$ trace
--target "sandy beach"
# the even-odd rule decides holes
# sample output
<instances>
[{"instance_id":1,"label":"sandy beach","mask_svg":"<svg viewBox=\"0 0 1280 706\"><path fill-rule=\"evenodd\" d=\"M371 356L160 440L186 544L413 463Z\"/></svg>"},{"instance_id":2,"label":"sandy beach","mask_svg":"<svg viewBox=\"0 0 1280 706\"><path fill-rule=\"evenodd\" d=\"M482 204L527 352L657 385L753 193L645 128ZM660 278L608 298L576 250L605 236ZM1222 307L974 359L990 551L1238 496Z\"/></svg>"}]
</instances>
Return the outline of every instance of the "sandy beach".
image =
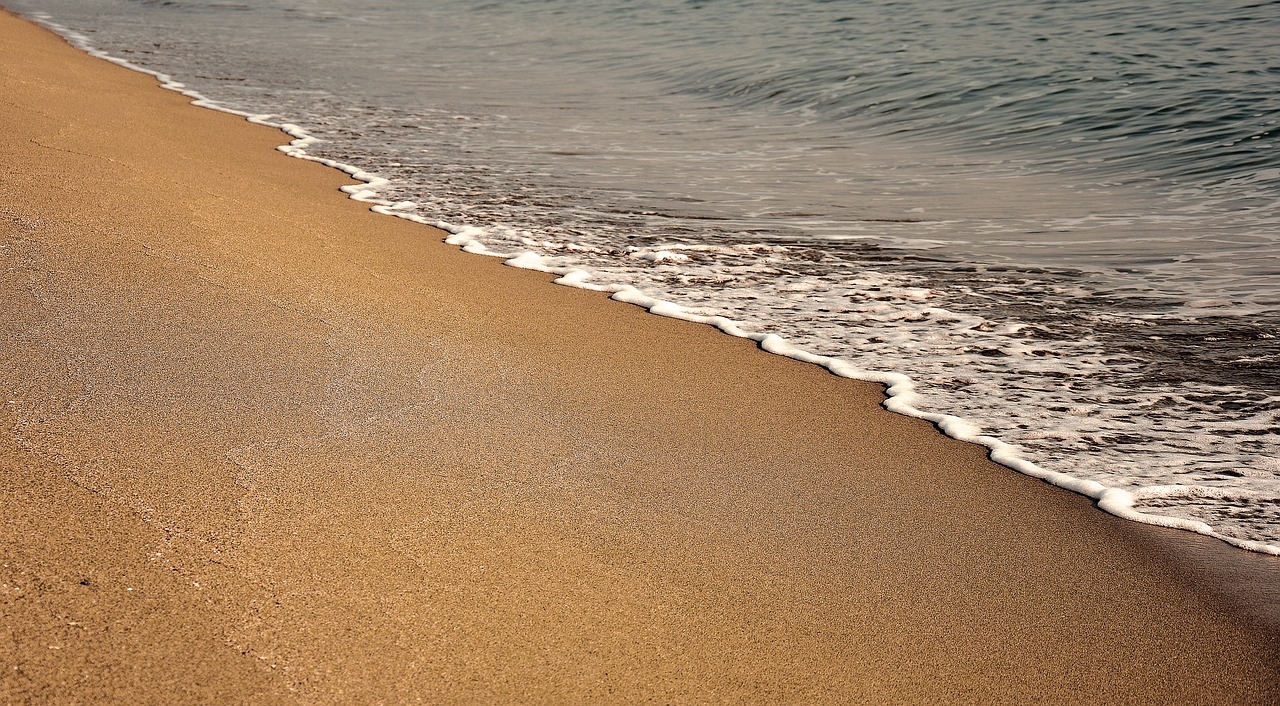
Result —
<instances>
[{"instance_id":1,"label":"sandy beach","mask_svg":"<svg viewBox=\"0 0 1280 706\"><path fill-rule=\"evenodd\" d=\"M989 462L980 448L950 440L925 423L883 411L883 390L762 351L711 328L664 318L444 244L439 231L372 212L338 192L348 176L277 152L285 134L195 106L149 77L85 55L49 32L0 11L0 422L0 703L706 703L1013 702L1274 703L1280 701L1280 558L1247 553L1212 539L1120 521L1078 497Z\"/></svg>"}]
</instances>

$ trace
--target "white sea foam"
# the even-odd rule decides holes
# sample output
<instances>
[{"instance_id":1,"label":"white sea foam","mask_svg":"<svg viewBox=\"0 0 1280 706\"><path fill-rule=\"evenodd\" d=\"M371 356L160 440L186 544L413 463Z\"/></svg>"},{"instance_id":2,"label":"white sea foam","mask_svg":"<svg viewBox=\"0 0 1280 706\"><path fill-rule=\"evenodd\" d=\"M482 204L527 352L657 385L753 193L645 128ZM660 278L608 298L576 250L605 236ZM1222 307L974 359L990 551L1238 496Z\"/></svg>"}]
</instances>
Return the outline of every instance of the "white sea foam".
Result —
<instances>
[{"instance_id":1,"label":"white sea foam","mask_svg":"<svg viewBox=\"0 0 1280 706\"><path fill-rule=\"evenodd\" d=\"M820 365L840 376L886 385L886 409L930 421L949 436L988 447L992 459L1013 469L1094 499L1100 508L1126 519L1207 534L1248 550L1280 555L1280 545L1225 535L1203 520L1142 511L1163 500L1224 497L1241 491L1197 483L1123 487L1044 468L1026 459L1017 446L985 433L979 424L952 414L928 411L929 401L912 378L901 373L864 369L841 357L820 354L764 329L760 324L723 315L720 304L694 306L653 296L634 284L615 282L595 268L573 263L572 255L605 253L601 246L538 236L529 231L449 224L420 214L431 205L389 197L392 181L343 162L310 154L318 140L298 125L220 105L168 76L98 50L83 35L54 24L46 14L34 17L90 54L156 77L164 87L182 93L198 106L239 115L255 123L280 128L294 139L278 148L284 153L339 169L361 182L342 188L353 199L368 203L374 211L436 226L449 233L447 241L469 252L503 258L508 265L556 274L558 284L606 292L617 300L641 306L656 314L714 326L729 334L753 340L769 352ZM1003 325L929 303L938 297L933 288L881 273L863 272L841 283L855 294L843 314L853 321L899 325L898 334L888 327L867 340L871 346L910 348L927 339L956 347L956 361L979 361L958 342L950 345L944 325L994 343L979 355L1006 356L1051 371L1057 352L1015 337L1018 325ZM696 270L698 257L710 253L752 257L765 262L786 260L776 246L751 244L719 245L672 243L663 246L629 249L626 258L680 273ZM800 278L779 284L779 297L794 296L800 308L810 301L820 307L833 300L822 291L831 284ZM1096 443L1106 445L1105 427L1082 425L1078 428L1064 427L1024 429L1024 434L1066 438L1096 437ZM1086 420L1099 413L1100 406L1081 400L1067 410L1068 417ZM1125 365L1100 353L1074 357L1090 366ZM1250 497L1263 502L1280 501L1280 487L1268 492L1265 486ZM1200 300L1187 306L1213 312L1222 308L1220 300ZM724 275L708 270L697 270L700 277L730 281ZM937 243L927 237L898 238L905 243ZM1202 453L1204 447L1195 445L1190 453Z\"/></svg>"},{"instance_id":2,"label":"white sea foam","mask_svg":"<svg viewBox=\"0 0 1280 706\"><path fill-rule=\"evenodd\" d=\"M485 229L428 220L395 213L433 226L452 234L445 240L468 251L503 258L508 265L560 275L557 284L610 293L613 299L643 307L655 314L713 326L728 334L756 341L767 352L822 366L838 376L885 385L887 397L884 406L893 412L930 421L949 437L987 447L992 460L1017 471L1095 500L1101 509L1125 519L1165 527L1186 530L1217 538L1243 549L1280 556L1280 546L1237 538L1217 532L1207 523L1192 519L1157 515L1135 509L1136 501L1181 496L1226 497L1230 492L1202 486L1156 486L1131 490L1107 486L1099 482L1044 469L1020 456L1017 447L983 433L981 428L959 417L919 409L915 383L903 373L861 369L846 360L811 353L774 334L749 330L740 323L723 316L699 314L675 303L647 295L630 285L594 282L592 273L582 269L560 268L548 265L545 258L531 251L516 253L493 251L482 239L488 234ZM945 311L930 309L925 312L944 317L962 318Z\"/></svg>"}]
</instances>

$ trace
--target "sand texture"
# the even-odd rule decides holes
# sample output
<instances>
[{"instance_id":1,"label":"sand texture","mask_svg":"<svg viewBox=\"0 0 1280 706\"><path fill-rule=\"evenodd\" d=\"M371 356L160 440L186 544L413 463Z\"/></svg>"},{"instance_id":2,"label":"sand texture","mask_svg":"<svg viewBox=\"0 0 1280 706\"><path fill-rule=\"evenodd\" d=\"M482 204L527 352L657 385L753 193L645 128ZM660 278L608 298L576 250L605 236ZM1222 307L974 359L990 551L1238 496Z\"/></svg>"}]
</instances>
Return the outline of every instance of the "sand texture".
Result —
<instances>
[{"instance_id":1,"label":"sand texture","mask_svg":"<svg viewBox=\"0 0 1280 706\"><path fill-rule=\"evenodd\" d=\"M371 212L339 193L344 174L276 152L282 133L194 106L148 77L84 55L44 30L0 12L0 691L0 703L702 703L1012 702L1263 703L1280 701L1279 562L1200 537L1127 523L1095 510L1088 501L988 462L981 449L945 438L927 424L881 410L882 390L772 355L706 327L675 321L441 244L440 232Z\"/></svg>"}]
</instances>

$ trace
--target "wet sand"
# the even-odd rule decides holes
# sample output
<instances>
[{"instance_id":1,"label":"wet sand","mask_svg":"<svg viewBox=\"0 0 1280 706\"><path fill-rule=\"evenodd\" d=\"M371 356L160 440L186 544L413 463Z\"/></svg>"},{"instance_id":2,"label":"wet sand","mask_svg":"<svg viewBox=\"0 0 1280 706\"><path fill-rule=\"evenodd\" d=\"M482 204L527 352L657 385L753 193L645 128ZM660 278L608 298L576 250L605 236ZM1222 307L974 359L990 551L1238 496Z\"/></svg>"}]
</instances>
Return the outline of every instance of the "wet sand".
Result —
<instances>
[{"instance_id":1,"label":"wet sand","mask_svg":"<svg viewBox=\"0 0 1280 706\"><path fill-rule=\"evenodd\" d=\"M945 438L925 423L884 412L881 389L766 353L707 327L672 320L441 244L441 232L371 212L339 193L344 174L276 152L282 133L189 104L148 77L86 56L42 29L0 13L0 429L0 701L7 703L820 702L1004 702L1273 703L1280 700L1280 559L1246 553L1202 537L1128 523L1100 512L1086 500L988 462L981 449Z\"/></svg>"}]
</instances>

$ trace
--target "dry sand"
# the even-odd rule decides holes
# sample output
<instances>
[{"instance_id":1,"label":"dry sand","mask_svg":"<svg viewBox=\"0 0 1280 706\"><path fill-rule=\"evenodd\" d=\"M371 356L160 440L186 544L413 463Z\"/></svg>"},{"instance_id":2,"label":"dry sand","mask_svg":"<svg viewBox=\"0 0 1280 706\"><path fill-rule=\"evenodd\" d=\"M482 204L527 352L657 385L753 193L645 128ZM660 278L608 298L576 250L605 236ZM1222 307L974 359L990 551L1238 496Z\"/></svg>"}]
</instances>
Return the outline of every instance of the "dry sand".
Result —
<instances>
[{"instance_id":1,"label":"dry sand","mask_svg":"<svg viewBox=\"0 0 1280 706\"><path fill-rule=\"evenodd\" d=\"M706 327L668 320L442 244L437 231L373 213L338 193L343 174L275 152L281 133L191 105L150 78L83 55L44 30L0 13L0 564L0 702L160 703L654 702L1278 702L1277 561L1200 537L1122 522L1071 495L988 462L981 451L879 408L882 390L772 355Z\"/></svg>"}]
</instances>

